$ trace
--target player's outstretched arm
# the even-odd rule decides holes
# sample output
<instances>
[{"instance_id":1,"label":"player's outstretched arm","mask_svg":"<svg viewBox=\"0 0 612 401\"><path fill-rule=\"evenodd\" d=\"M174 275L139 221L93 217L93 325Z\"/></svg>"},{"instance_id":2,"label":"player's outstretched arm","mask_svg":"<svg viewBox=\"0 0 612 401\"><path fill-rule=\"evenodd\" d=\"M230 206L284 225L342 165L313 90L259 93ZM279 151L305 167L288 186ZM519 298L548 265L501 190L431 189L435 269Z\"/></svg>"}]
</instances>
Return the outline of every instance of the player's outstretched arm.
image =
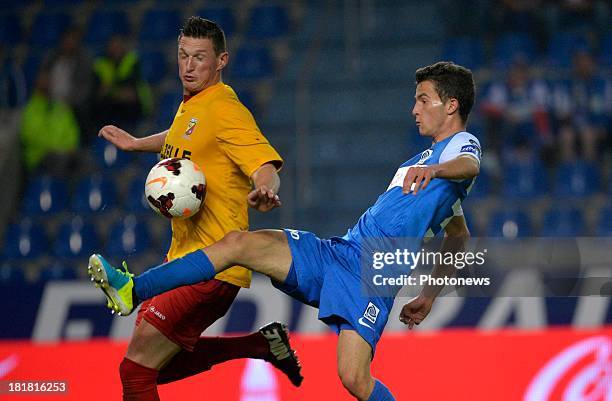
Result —
<instances>
[{"instance_id":1,"label":"player's outstretched arm","mask_svg":"<svg viewBox=\"0 0 612 401\"><path fill-rule=\"evenodd\" d=\"M410 329L419 324L424 320L430 311L434 301L444 286L426 284L419 295L404 305L400 314L400 320L404 323L408 325ZM470 233L463 215L459 215L452 218L445 228L445 236L440 251L443 254L450 252L454 253L463 251L466 243L470 237ZM452 277L456 270L454 265L436 265L432 271L431 277L436 278Z\"/></svg>"},{"instance_id":2,"label":"player's outstretched arm","mask_svg":"<svg viewBox=\"0 0 612 401\"><path fill-rule=\"evenodd\" d=\"M111 125L107 125L100 129L98 136L107 140L122 150L127 151L136 151L158 153L160 152L165 141L168 130L142 138L137 138L133 136L126 131L118 127Z\"/></svg>"},{"instance_id":3,"label":"player's outstretched arm","mask_svg":"<svg viewBox=\"0 0 612 401\"><path fill-rule=\"evenodd\" d=\"M278 176L277 169L272 163L266 163L260 167L252 174L251 178L254 188L247 196L247 201L250 207L262 212L267 212L277 207L281 206L280 198L277 194L280 187L280 177Z\"/></svg>"},{"instance_id":4,"label":"player's outstretched arm","mask_svg":"<svg viewBox=\"0 0 612 401\"><path fill-rule=\"evenodd\" d=\"M474 157L467 155L461 155L456 158L443 163L430 165L416 165L409 168L403 182L403 192L407 194L412 191L416 195L420 189L425 189L431 180L435 178L452 179L460 180L463 179L470 179L475 177L479 174L480 168L480 164Z\"/></svg>"}]
</instances>

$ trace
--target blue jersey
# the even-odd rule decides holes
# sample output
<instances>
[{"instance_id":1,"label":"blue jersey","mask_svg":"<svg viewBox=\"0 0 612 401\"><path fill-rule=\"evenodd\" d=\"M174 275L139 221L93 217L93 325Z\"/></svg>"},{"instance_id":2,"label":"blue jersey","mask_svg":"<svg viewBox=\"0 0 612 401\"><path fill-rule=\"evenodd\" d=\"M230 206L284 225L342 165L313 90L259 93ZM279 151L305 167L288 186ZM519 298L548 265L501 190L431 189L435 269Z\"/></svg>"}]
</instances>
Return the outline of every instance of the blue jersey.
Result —
<instances>
[{"instance_id":1,"label":"blue jersey","mask_svg":"<svg viewBox=\"0 0 612 401\"><path fill-rule=\"evenodd\" d=\"M453 216L462 214L461 203L474 183L474 179L455 180L441 179L432 179L426 189L420 190L416 196L412 193L404 194L402 190L403 181L409 167L415 165L429 165L443 163L463 155L471 156L480 162L481 152L480 144L477 138L468 132L459 132L439 142L435 143L428 149L405 162L400 166L386 191L378 197L376 203L367 210L360 218L356 225L345 235L344 239L355 244L363 244L365 240L387 238L423 238L435 236L448 222Z\"/></svg>"}]
</instances>

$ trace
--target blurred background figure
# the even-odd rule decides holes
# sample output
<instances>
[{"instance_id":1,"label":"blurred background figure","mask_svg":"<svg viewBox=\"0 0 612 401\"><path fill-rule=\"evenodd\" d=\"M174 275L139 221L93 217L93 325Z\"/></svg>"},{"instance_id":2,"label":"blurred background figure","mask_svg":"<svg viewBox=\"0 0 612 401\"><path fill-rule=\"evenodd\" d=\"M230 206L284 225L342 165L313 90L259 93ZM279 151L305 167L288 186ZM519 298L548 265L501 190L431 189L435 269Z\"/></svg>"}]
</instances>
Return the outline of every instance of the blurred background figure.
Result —
<instances>
[{"instance_id":1,"label":"blurred background figure","mask_svg":"<svg viewBox=\"0 0 612 401\"><path fill-rule=\"evenodd\" d=\"M136 52L128 49L125 36L120 35L113 35L107 43L105 54L94 61L93 66L94 77L93 100L93 106L96 124L98 128L107 123L123 127L132 131L146 114L150 112L152 99L148 85L142 80L140 61Z\"/></svg>"},{"instance_id":2,"label":"blurred background figure","mask_svg":"<svg viewBox=\"0 0 612 401\"><path fill-rule=\"evenodd\" d=\"M21 106L25 103L27 92L25 78L23 71L20 65L8 54L6 45L0 43L0 112L3 110L13 110Z\"/></svg>"},{"instance_id":3,"label":"blurred background figure","mask_svg":"<svg viewBox=\"0 0 612 401\"><path fill-rule=\"evenodd\" d=\"M33 93L24 108L21 118L21 135L23 150L23 159L25 166L29 173L34 173L38 170L57 175L67 176L79 144L80 131L77 121L69 105L61 100L55 100L51 95L50 74L44 69L39 72Z\"/></svg>"},{"instance_id":4,"label":"blurred background figure","mask_svg":"<svg viewBox=\"0 0 612 401\"><path fill-rule=\"evenodd\" d=\"M71 28L64 33L58 47L49 54L44 67L49 72L50 84L50 96L55 101L62 102L71 107L76 117L82 132L86 133L93 129L90 122L90 101L92 81L91 64L91 57L82 43L82 32L76 28ZM84 135L82 139L89 140L88 135Z\"/></svg>"},{"instance_id":5,"label":"blurred background figure","mask_svg":"<svg viewBox=\"0 0 612 401\"><path fill-rule=\"evenodd\" d=\"M606 130L610 128L611 119L610 112L610 105L612 101L609 85L601 75L599 68L592 55L587 51L579 51L574 54L572 72L570 76L555 83L554 88L554 101L555 121L559 138L560 153L562 161L574 161L579 158L593 162L601 160L603 152L600 146L606 135Z\"/></svg>"}]
</instances>

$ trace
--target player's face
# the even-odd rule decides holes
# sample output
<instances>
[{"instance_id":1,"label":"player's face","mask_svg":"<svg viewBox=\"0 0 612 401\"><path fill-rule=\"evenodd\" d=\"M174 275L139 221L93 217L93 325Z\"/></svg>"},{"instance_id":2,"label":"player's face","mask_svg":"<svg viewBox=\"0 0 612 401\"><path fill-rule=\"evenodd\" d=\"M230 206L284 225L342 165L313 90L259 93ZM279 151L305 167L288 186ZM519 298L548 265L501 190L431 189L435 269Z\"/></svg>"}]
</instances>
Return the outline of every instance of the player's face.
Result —
<instances>
[{"instance_id":1,"label":"player's face","mask_svg":"<svg viewBox=\"0 0 612 401\"><path fill-rule=\"evenodd\" d=\"M216 56L211 39L205 38L193 38L184 36L179 39L178 48L178 56L179 76L183 86L184 94L188 95L192 95L201 91L206 88L219 82L221 71L227 63L228 56L227 51Z\"/></svg>"},{"instance_id":2,"label":"player's face","mask_svg":"<svg viewBox=\"0 0 612 401\"><path fill-rule=\"evenodd\" d=\"M447 118L447 114L445 109L445 105L441 100L435 89L435 84L431 81L423 81L417 85L415 97L415 104L413 108L412 113L415 117L416 122L420 135L425 136L434 136L439 133Z\"/></svg>"}]
</instances>

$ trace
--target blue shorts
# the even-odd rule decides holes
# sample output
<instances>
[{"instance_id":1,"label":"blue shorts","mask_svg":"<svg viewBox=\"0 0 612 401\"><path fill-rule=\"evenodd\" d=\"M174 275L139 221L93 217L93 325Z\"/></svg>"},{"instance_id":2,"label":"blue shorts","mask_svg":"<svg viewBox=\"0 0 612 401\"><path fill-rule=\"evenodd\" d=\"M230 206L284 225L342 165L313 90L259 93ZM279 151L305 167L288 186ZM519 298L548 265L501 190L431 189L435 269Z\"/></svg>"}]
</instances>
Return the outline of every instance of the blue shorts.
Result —
<instances>
[{"instance_id":1,"label":"blue shorts","mask_svg":"<svg viewBox=\"0 0 612 401\"><path fill-rule=\"evenodd\" d=\"M319 308L319 319L337 331L350 328L355 331L371 345L373 354L387 322L389 313L393 305L393 298L370 296L361 288L360 263L358 251L352 244L341 238L321 239L309 232L292 230L284 230L287 237L293 261L285 283L273 282L273 285L294 298L306 304Z\"/></svg>"}]
</instances>

